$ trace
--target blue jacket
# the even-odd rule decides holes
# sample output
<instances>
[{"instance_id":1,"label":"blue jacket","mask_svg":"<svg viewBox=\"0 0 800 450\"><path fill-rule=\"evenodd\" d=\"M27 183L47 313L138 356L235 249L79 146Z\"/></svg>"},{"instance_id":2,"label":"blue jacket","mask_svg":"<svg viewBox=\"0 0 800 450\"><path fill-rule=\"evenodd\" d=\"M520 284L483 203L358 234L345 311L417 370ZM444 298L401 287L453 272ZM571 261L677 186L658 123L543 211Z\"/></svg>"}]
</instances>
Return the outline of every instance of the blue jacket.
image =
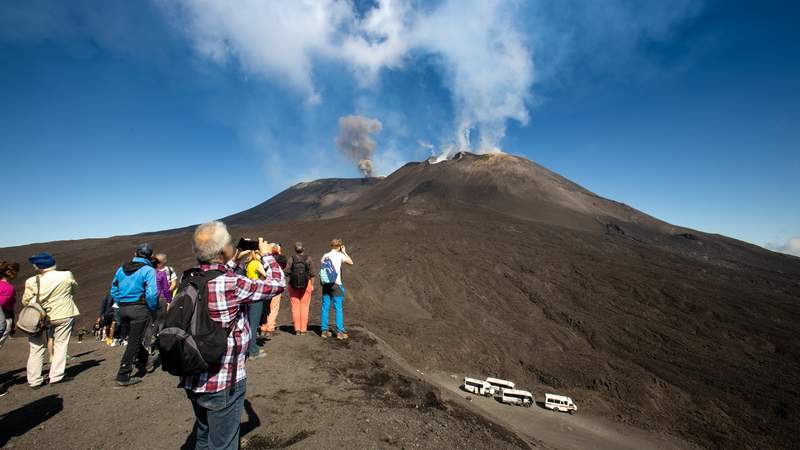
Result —
<instances>
[{"instance_id":1,"label":"blue jacket","mask_svg":"<svg viewBox=\"0 0 800 450\"><path fill-rule=\"evenodd\" d=\"M117 270L110 290L110 294L114 301L119 304L137 302L143 298L151 311L156 311L158 306L156 276L156 270L146 258L134 257L132 261L128 262Z\"/></svg>"}]
</instances>

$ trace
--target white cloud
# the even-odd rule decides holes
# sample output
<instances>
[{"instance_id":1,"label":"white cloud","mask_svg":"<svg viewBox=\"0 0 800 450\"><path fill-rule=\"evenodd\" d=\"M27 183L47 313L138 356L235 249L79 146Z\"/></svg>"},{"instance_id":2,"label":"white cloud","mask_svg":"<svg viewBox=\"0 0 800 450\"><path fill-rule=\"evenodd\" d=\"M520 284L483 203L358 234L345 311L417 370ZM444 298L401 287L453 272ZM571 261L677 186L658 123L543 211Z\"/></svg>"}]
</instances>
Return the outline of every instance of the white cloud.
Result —
<instances>
[{"instance_id":1,"label":"white cloud","mask_svg":"<svg viewBox=\"0 0 800 450\"><path fill-rule=\"evenodd\" d=\"M328 59L347 64L363 86L372 84L382 69L398 69L416 52L438 56L457 113L452 148L495 151L504 135L507 120L512 119L525 124L529 119L527 105L533 80L533 64L523 36L513 20L516 2L509 0L445 0L433 9L425 9L410 0L381 0L363 16L359 16L350 2L342 0L292 1L157 0L179 28L189 36L200 55L220 64L235 60L249 73L269 78L283 78L312 103L323 101L314 85L314 67L317 59ZM477 131L480 138L477 143L471 142L470 136Z\"/></svg>"},{"instance_id":2,"label":"white cloud","mask_svg":"<svg viewBox=\"0 0 800 450\"><path fill-rule=\"evenodd\" d=\"M351 19L352 13L347 3L333 0L296 0L288 2L278 1L241 0L235 2L212 0L156 0L176 25L191 38L197 53L221 65L233 58L249 73L265 77L282 79L304 94L310 103L319 102L319 94L314 90L313 75L313 59L316 54L327 54L331 52L335 34L344 22Z\"/></svg>"},{"instance_id":3,"label":"white cloud","mask_svg":"<svg viewBox=\"0 0 800 450\"><path fill-rule=\"evenodd\" d=\"M783 244L767 244L766 247L770 249L775 251L792 255L800 257L800 236L796 236L789 239Z\"/></svg>"}]
</instances>

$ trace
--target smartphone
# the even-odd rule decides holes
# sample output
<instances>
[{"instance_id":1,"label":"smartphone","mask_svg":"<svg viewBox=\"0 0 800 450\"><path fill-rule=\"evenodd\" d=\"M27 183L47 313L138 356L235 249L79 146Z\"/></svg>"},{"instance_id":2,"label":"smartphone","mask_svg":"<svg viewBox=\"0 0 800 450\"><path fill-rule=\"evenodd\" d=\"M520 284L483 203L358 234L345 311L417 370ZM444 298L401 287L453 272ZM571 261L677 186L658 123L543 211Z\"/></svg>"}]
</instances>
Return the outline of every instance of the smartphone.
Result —
<instances>
[{"instance_id":1,"label":"smartphone","mask_svg":"<svg viewBox=\"0 0 800 450\"><path fill-rule=\"evenodd\" d=\"M248 250L252 251L259 250L259 245L258 241L253 240L249 240L242 237L239 241L236 248L242 250Z\"/></svg>"}]
</instances>

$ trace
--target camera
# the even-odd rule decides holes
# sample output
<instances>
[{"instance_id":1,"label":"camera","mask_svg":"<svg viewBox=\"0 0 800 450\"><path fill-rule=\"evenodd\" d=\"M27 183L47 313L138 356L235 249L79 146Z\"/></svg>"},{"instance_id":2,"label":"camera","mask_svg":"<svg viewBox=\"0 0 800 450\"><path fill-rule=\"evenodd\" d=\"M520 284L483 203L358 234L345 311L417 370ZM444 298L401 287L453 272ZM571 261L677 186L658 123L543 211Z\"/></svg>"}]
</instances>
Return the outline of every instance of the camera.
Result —
<instances>
[{"instance_id":1,"label":"camera","mask_svg":"<svg viewBox=\"0 0 800 450\"><path fill-rule=\"evenodd\" d=\"M253 251L259 250L259 241L246 239L242 237L237 244L236 248L244 251L248 250Z\"/></svg>"}]
</instances>

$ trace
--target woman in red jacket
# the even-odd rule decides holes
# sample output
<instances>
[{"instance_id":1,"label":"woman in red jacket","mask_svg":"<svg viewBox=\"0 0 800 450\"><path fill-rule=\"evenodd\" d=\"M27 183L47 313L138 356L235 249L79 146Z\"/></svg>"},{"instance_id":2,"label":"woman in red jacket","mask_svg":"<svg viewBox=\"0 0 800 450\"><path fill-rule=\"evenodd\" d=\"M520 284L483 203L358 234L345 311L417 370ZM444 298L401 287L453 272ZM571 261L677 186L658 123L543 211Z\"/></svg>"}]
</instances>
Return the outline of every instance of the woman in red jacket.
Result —
<instances>
[{"instance_id":1,"label":"woman in red jacket","mask_svg":"<svg viewBox=\"0 0 800 450\"><path fill-rule=\"evenodd\" d=\"M19 264L15 262L4 261L0 261L0 311L2 314L0 326L0 348L2 348L9 334L11 333L14 321L14 308L16 300L15 290L11 282L16 277L19 270Z\"/></svg>"}]
</instances>

